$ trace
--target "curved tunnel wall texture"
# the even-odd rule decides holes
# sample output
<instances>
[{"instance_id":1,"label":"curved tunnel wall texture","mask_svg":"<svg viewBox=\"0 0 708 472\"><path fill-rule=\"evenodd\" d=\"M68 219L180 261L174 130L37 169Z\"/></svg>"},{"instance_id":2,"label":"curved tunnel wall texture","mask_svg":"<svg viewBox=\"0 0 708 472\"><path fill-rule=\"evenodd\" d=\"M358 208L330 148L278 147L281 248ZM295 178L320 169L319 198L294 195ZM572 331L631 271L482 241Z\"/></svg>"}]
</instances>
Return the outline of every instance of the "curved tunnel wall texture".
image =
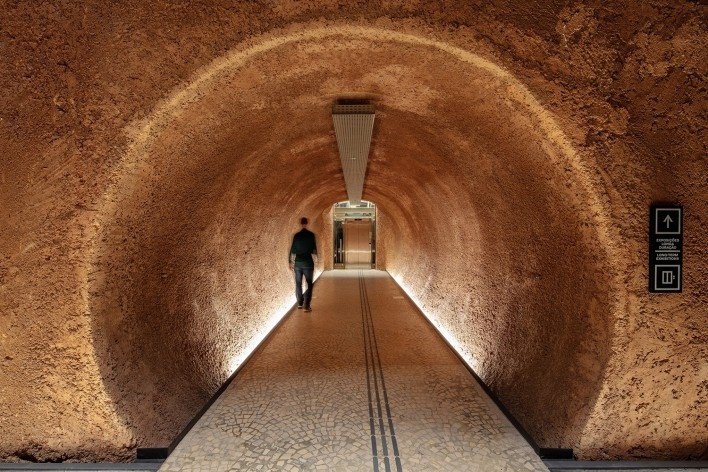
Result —
<instances>
[{"instance_id":1,"label":"curved tunnel wall texture","mask_svg":"<svg viewBox=\"0 0 708 472\"><path fill-rule=\"evenodd\" d=\"M247 5L191 4L188 10L161 4L75 7L6 5L3 44L12 59L1 66L7 108L2 111L2 207L7 213L0 243L1 370L0 375L0 457L9 460L118 460L131 458L135 448L165 445L174 437L292 303L291 279L285 265L288 242L301 214L310 216L324 255L331 254L331 204L346 199L330 114L331 103L342 96L368 98L376 105L377 117L363 198L378 204L378 266L389 270L542 447L573 447L579 458L693 458L704 456L706 383L705 256L705 94L705 6L657 2L634 10L626 3L595 5L590 2L525 11L525 6L460 5L443 12L412 4L405 19L392 10L282 3L274 12ZM681 201L686 213L685 291L680 295L654 296L646 293L646 220L650 202ZM331 259L323 256L319 270L331 268Z\"/></svg>"}]
</instances>

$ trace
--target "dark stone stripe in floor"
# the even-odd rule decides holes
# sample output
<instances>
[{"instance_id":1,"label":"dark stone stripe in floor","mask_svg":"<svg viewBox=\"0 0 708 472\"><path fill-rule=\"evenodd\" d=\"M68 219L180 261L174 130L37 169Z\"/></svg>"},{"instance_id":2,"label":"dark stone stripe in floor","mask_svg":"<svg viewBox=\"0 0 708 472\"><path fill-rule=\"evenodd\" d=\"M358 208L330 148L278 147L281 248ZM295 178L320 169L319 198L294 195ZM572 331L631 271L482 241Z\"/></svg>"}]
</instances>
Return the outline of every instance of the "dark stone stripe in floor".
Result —
<instances>
[{"instance_id":1,"label":"dark stone stripe in floor","mask_svg":"<svg viewBox=\"0 0 708 472\"><path fill-rule=\"evenodd\" d=\"M402 463L397 443L391 408L387 393L384 374L381 361L371 307L366 286L366 281L362 271L359 271L359 279L362 296L362 305L368 331L368 348L372 356L374 373L380 379L381 391L377 393L378 409L382 443L384 447L384 464L388 472L391 468L390 459L387 448L387 442L386 438L388 437L391 443L396 471L402 472ZM387 433L382 410L385 410L386 414L385 422L388 427L388 435ZM383 407L381 403L381 397L383 397ZM374 383L378 386L378 382Z\"/></svg>"}]
</instances>

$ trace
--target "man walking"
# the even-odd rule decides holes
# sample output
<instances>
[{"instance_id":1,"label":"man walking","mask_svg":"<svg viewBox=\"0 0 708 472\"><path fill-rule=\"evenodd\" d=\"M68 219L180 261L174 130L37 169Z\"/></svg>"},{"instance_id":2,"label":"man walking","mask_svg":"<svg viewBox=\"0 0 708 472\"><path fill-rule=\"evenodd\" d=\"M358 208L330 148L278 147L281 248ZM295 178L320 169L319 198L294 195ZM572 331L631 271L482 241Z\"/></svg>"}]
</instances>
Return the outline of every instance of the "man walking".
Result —
<instances>
[{"instance_id":1,"label":"man walking","mask_svg":"<svg viewBox=\"0 0 708 472\"><path fill-rule=\"evenodd\" d=\"M300 221L302 228L299 232L294 235L291 247L289 253L289 266L292 271L294 268L295 280L295 291L297 299L297 309L303 308L307 312L311 311L311 303L313 288L314 262L317 256L316 240L315 234L307 229L308 219L304 216ZM304 275L307 287L305 292L302 291L302 279Z\"/></svg>"}]
</instances>

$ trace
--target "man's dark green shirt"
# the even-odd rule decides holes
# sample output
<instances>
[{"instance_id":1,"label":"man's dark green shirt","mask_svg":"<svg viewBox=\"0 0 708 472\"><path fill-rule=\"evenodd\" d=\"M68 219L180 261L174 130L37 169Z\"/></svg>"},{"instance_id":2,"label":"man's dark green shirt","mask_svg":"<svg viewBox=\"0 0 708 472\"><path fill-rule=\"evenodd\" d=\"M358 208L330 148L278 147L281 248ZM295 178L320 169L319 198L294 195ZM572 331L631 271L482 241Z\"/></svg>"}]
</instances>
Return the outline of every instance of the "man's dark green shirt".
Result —
<instances>
[{"instance_id":1,"label":"man's dark green shirt","mask_svg":"<svg viewBox=\"0 0 708 472\"><path fill-rule=\"evenodd\" d=\"M311 254L317 254L315 234L304 228L293 236L293 240L289 254L289 262L292 261L292 257L294 254L294 263L295 267L308 268L314 268L314 262Z\"/></svg>"}]
</instances>

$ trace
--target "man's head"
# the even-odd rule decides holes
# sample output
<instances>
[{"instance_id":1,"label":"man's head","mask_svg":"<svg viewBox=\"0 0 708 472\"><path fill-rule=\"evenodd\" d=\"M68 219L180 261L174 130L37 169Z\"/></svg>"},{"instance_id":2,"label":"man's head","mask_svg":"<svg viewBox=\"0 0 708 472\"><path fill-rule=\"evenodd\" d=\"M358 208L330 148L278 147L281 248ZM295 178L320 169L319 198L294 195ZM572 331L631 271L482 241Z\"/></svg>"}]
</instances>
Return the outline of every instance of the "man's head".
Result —
<instances>
[{"instance_id":1,"label":"man's head","mask_svg":"<svg viewBox=\"0 0 708 472\"><path fill-rule=\"evenodd\" d=\"M300 223L303 227L308 225L308 219L306 217L302 217L300 221Z\"/></svg>"}]
</instances>

